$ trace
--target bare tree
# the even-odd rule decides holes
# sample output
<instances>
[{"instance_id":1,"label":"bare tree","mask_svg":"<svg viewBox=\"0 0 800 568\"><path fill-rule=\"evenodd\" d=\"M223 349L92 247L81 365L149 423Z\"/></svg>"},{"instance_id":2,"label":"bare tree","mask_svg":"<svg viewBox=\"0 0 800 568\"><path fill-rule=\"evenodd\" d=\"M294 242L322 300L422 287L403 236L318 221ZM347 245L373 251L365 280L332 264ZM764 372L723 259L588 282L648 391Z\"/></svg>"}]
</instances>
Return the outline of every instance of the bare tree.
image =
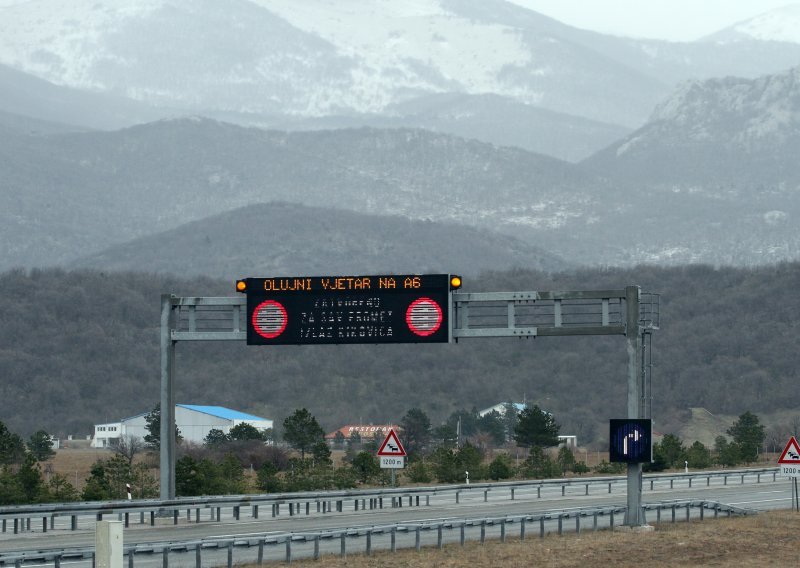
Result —
<instances>
[{"instance_id":1,"label":"bare tree","mask_svg":"<svg viewBox=\"0 0 800 568\"><path fill-rule=\"evenodd\" d=\"M135 456L145 449L145 443L141 438L131 435L123 435L110 444L110 448L114 453L124 457L127 461L129 466L132 466Z\"/></svg>"},{"instance_id":2,"label":"bare tree","mask_svg":"<svg viewBox=\"0 0 800 568\"><path fill-rule=\"evenodd\" d=\"M790 421L789 426L790 430L789 434L792 436L798 437L800 430L800 415L795 415Z\"/></svg>"}]
</instances>

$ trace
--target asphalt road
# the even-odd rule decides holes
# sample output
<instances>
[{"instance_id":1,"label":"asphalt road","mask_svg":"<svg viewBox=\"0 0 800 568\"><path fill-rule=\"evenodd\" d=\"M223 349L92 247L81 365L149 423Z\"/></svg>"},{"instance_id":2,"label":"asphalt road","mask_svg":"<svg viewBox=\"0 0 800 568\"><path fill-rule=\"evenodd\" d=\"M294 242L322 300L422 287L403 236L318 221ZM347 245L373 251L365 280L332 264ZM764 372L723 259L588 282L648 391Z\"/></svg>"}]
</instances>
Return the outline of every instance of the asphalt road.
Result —
<instances>
[{"instance_id":1,"label":"asphalt road","mask_svg":"<svg viewBox=\"0 0 800 568\"><path fill-rule=\"evenodd\" d=\"M257 519L249 517L245 508L239 521L229 516L214 522L203 516L200 524L181 515L178 525L173 525L171 519L159 519L155 527L133 521L124 532L125 544L150 543L266 535L290 532L296 533L386 525L401 522L411 523L442 519L469 519L613 505L625 505L625 483L614 483L610 495L607 486L591 487L587 496L583 486L570 487L563 497L559 487L545 488L538 499L536 491L516 491L513 502L508 491L489 492L488 501L484 501L484 492L461 493L458 504L452 494L431 497L429 506L421 499L422 506L388 507L388 500L384 501L385 508L354 511L353 501L345 501L344 512L318 513L312 505L311 515L300 514L290 517L284 506L280 517L262 516ZM704 480L689 489L686 482L670 490L668 483L657 484L652 492L645 481L643 503L688 499L704 499L756 510L787 509L791 507L790 480L779 477L774 483L771 476L764 476L760 484L748 477L743 485L738 478L729 479L727 486L719 479L712 479L709 487ZM15 535L10 532L0 533L0 553L94 546L94 522L82 522L77 531L71 531L66 521L45 533L40 527ZM329 543L338 554L339 543ZM194 566L194 557L191 553L183 556L192 556L190 564Z\"/></svg>"}]
</instances>

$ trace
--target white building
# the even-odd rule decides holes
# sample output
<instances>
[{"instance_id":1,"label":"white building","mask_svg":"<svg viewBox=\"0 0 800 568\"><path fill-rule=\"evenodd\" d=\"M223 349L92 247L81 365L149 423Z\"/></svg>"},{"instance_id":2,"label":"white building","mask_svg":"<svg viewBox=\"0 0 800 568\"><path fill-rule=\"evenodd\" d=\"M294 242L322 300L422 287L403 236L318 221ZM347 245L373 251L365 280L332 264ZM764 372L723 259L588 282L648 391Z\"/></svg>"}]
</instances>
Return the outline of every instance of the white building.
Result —
<instances>
[{"instance_id":1,"label":"white building","mask_svg":"<svg viewBox=\"0 0 800 568\"><path fill-rule=\"evenodd\" d=\"M493 406L479 411L478 414L481 418L482 417L493 412L498 412L502 416L504 416L507 410L507 405L510 404L506 402L504 403L499 403ZM525 409L526 405L523 403L509 403L514 407L518 413Z\"/></svg>"},{"instance_id":2,"label":"white building","mask_svg":"<svg viewBox=\"0 0 800 568\"><path fill-rule=\"evenodd\" d=\"M200 444L212 429L220 430L227 435L234 426L243 423L247 423L259 430L264 431L273 427L273 421L268 419L252 415L220 406L210 406L177 404L175 408L175 420L183 440ZM142 439L149 434L146 428L146 417L149 412L145 412L135 416L123 419L119 422L95 425L95 431L91 446L99 449L107 447L119 438L127 436L134 436Z\"/></svg>"}]
</instances>

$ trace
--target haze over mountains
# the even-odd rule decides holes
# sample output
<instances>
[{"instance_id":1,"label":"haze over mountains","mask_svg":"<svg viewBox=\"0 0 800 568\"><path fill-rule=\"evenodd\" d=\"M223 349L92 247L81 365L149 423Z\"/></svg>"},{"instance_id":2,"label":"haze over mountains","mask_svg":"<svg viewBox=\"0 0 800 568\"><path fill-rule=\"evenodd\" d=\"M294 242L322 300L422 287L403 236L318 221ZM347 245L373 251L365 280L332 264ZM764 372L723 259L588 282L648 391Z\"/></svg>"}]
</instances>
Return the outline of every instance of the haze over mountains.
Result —
<instances>
[{"instance_id":1,"label":"haze over mountains","mask_svg":"<svg viewBox=\"0 0 800 568\"><path fill-rule=\"evenodd\" d=\"M577 29L502 0L339 1L313 0L195 0L187 3L170 0L83 0L67 3L56 0L6 1L0 7L0 63L57 84L113 97L128 125L139 122L143 113L160 113L160 117L197 113L234 122L276 128L306 128L398 125L423 127L500 144L510 144L572 160L583 158L611 142L609 133L641 126L655 105L682 80L731 75L749 77L781 71L800 62L800 45L788 31L799 19L784 15L780 28L756 21L732 39L677 43L619 38ZM537 130L538 137L524 136L518 121L507 120L511 108ZM490 94L500 98L487 105L483 97ZM549 150L542 137L556 142ZM535 111L553 111L557 114L537 115Z\"/></svg>"},{"instance_id":2,"label":"haze over mountains","mask_svg":"<svg viewBox=\"0 0 800 568\"><path fill-rule=\"evenodd\" d=\"M439 230L466 239L466 226L495 244L512 235L540 259L560 257L568 264L614 265L640 262L753 264L798 258L797 118L800 114L797 81L800 46L795 30L800 15L789 8L733 25L699 42L676 43L618 38L574 28L502 0L420 0L410 3L265 0L73 2L3 0L0 4L0 164L3 252L0 267L69 264L86 257L113 260L101 250L165 231L180 231L179 226L243 207L277 201L448 224ZM246 128L206 118L171 118L188 112L253 126L278 125L298 132ZM382 222L365 216L357 221L372 227ZM381 128L334 129L368 123ZM208 223L222 239L219 218ZM111 132L90 131L136 125Z\"/></svg>"}]
</instances>

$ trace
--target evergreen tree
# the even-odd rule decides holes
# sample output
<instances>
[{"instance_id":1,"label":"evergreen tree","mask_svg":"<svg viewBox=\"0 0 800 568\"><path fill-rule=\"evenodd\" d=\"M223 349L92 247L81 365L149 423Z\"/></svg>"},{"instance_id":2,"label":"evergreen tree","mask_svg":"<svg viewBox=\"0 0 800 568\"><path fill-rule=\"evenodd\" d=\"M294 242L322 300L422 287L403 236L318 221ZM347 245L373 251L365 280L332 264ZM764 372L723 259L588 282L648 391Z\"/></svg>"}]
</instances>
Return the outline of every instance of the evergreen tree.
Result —
<instances>
[{"instance_id":1,"label":"evergreen tree","mask_svg":"<svg viewBox=\"0 0 800 568\"><path fill-rule=\"evenodd\" d=\"M715 451L717 455L717 463L723 466L731 467L740 463L740 451L738 445L734 443L730 443L724 436L718 436L715 440Z\"/></svg>"},{"instance_id":2,"label":"evergreen tree","mask_svg":"<svg viewBox=\"0 0 800 568\"><path fill-rule=\"evenodd\" d=\"M265 441L264 433L259 430L250 424L243 422L231 427L227 438L233 441L256 440L261 441Z\"/></svg>"},{"instance_id":3,"label":"evergreen tree","mask_svg":"<svg viewBox=\"0 0 800 568\"><path fill-rule=\"evenodd\" d=\"M411 408L401 420L402 440L404 447L409 455L423 453L429 443L431 435L431 424L430 420L425 412L418 408Z\"/></svg>"},{"instance_id":4,"label":"evergreen tree","mask_svg":"<svg viewBox=\"0 0 800 568\"><path fill-rule=\"evenodd\" d=\"M0 505L17 505L25 503L25 494L18 478L8 465L4 465L0 470Z\"/></svg>"},{"instance_id":5,"label":"evergreen tree","mask_svg":"<svg viewBox=\"0 0 800 568\"><path fill-rule=\"evenodd\" d=\"M145 417L146 424L145 427L148 433L144 438L144 442L148 448L156 451L160 451L161 420L160 403L157 403L151 412L148 413ZM176 443L180 443L182 439L179 428L175 424L175 437Z\"/></svg>"},{"instance_id":6,"label":"evergreen tree","mask_svg":"<svg viewBox=\"0 0 800 568\"><path fill-rule=\"evenodd\" d=\"M540 479L561 477L561 473L559 465L552 460L544 451L540 446L533 446L530 451L528 458L523 463L520 468L523 476L527 478Z\"/></svg>"},{"instance_id":7,"label":"evergreen tree","mask_svg":"<svg viewBox=\"0 0 800 568\"><path fill-rule=\"evenodd\" d=\"M28 449L37 461L42 462L56 455L53 449L53 442L50 436L44 430L40 430L31 435L27 444Z\"/></svg>"},{"instance_id":8,"label":"evergreen tree","mask_svg":"<svg viewBox=\"0 0 800 568\"><path fill-rule=\"evenodd\" d=\"M684 465L683 463L685 458L685 449L681 440L675 434L666 434L663 438L660 444L660 448L665 462L668 468L680 467Z\"/></svg>"},{"instance_id":9,"label":"evergreen tree","mask_svg":"<svg viewBox=\"0 0 800 568\"><path fill-rule=\"evenodd\" d=\"M337 430L334 436L334 447L340 450L344 448L345 441L345 437L343 433L342 432Z\"/></svg>"},{"instance_id":10,"label":"evergreen tree","mask_svg":"<svg viewBox=\"0 0 800 568\"><path fill-rule=\"evenodd\" d=\"M740 458L746 462L753 462L757 460L759 448L762 446L766 435L764 425L760 424L759 417L748 411L739 416L738 420L728 429L726 433L733 437L734 442L739 448L739 452Z\"/></svg>"},{"instance_id":11,"label":"evergreen tree","mask_svg":"<svg viewBox=\"0 0 800 568\"><path fill-rule=\"evenodd\" d=\"M51 500L57 502L62 503L76 501L79 499L79 495L75 487L71 484L69 482L64 475L57 473L53 473L48 483L48 490Z\"/></svg>"},{"instance_id":12,"label":"evergreen tree","mask_svg":"<svg viewBox=\"0 0 800 568\"><path fill-rule=\"evenodd\" d=\"M362 483L367 483L371 478L378 477L381 473L381 469L376 456L370 453L362 451L363 452L358 453L353 461L352 466L358 481Z\"/></svg>"},{"instance_id":13,"label":"evergreen tree","mask_svg":"<svg viewBox=\"0 0 800 568\"><path fill-rule=\"evenodd\" d=\"M305 453L324 438L324 431L315 418L307 409L303 408L297 410L290 416L285 419L283 423L284 430L283 435L284 440L291 446L301 452L301 459L305 459Z\"/></svg>"},{"instance_id":14,"label":"evergreen tree","mask_svg":"<svg viewBox=\"0 0 800 568\"><path fill-rule=\"evenodd\" d=\"M489 478L493 480L502 480L507 479L513 476L513 465L509 456L504 453L500 453L491 462L488 467Z\"/></svg>"},{"instance_id":15,"label":"evergreen tree","mask_svg":"<svg viewBox=\"0 0 800 568\"><path fill-rule=\"evenodd\" d=\"M312 448L312 455L315 465L319 467L330 467L333 463L331 457L332 453L328 444L323 440L316 442Z\"/></svg>"},{"instance_id":16,"label":"evergreen tree","mask_svg":"<svg viewBox=\"0 0 800 568\"><path fill-rule=\"evenodd\" d=\"M477 426L478 430L488 435L496 448L505 444L507 440L506 426L502 416L499 412L495 410L479 418ZM516 409L514 409L513 413L516 413Z\"/></svg>"},{"instance_id":17,"label":"evergreen tree","mask_svg":"<svg viewBox=\"0 0 800 568\"><path fill-rule=\"evenodd\" d=\"M37 503L45 500L47 496L47 492L40 467L35 457L31 454L27 454L20 465L16 475L20 486L25 503Z\"/></svg>"},{"instance_id":18,"label":"evergreen tree","mask_svg":"<svg viewBox=\"0 0 800 568\"><path fill-rule=\"evenodd\" d=\"M211 428L203 441L204 445L208 447L217 447L221 446L230 441L230 438L221 429Z\"/></svg>"},{"instance_id":19,"label":"evergreen tree","mask_svg":"<svg viewBox=\"0 0 800 568\"><path fill-rule=\"evenodd\" d=\"M277 467L273 462L266 461L259 470L257 476L257 486L268 493L274 493L282 491L282 485L278 476L279 471Z\"/></svg>"},{"instance_id":20,"label":"evergreen tree","mask_svg":"<svg viewBox=\"0 0 800 568\"><path fill-rule=\"evenodd\" d=\"M20 463L25 455L25 447L22 438L17 434L10 432L7 428L4 423L0 421L0 465L7 465Z\"/></svg>"},{"instance_id":21,"label":"evergreen tree","mask_svg":"<svg viewBox=\"0 0 800 568\"><path fill-rule=\"evenodd\" d=\"M566 446L562 446L559 450L556 460L560 467L563 475L568 471L572 471L575 465L576 461L573 453L571 449Z\"/></svg>"},{"instance_id":22,"label":"evergreen tree","mask_svg":"<svg viewBox=\"0 0 800 568\"><path fill-rule=\"evenodd\" d=\"M518 445L525 447L535 447L544 448L556 446L559 444L558 434L560 427L553 418L551 414L540 409L537 404L532 407L526 407L519 415L519 419L514 430L514 438Z\"/></svg>"},{"instance_id":23,"label":"evergreen tree","mask_svg":"<svg viewBox=\"0 0 800 568\"><path fill-rule=\"evenodd\" d=\"M90 475L86 482L81 495L81 499L85 501L89 501L108 500L113 498L111 486L107 474L104 461L100 460L93 464L90 470Z\"/></svg>"},{"instance_id":24,"label":"evergreen tree","mask_svg":"<svg viewBox=\"0 0 800 568\"><path fill-rule=\"evenodd\" d=\"M697 469L702 469L710 467L712 463L712 459L710 451L699 441L695 441L686 451L686 459L689 467Z\"/></svg>"}]
</instances>

